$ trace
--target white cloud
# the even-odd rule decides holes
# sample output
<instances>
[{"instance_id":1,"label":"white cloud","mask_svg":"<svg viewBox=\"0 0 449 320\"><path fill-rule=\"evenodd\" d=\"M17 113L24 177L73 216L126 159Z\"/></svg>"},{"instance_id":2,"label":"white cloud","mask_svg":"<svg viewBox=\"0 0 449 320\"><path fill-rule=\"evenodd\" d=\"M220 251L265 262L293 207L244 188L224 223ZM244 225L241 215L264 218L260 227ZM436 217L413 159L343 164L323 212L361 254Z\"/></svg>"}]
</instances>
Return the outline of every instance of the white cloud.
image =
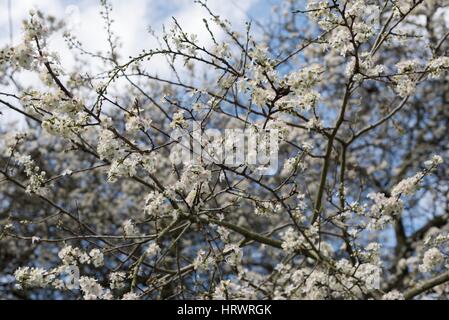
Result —
<instances>
[{"instance_id":1,"label":"white cloud","mask_svg":"<svg viewBox=\"0 0 449 320\"><path fill-rule=\"evenodd\" d=\"M204 28L202 19L208 15L201 6L193 3L193 0L172 0L166 6L167 0L112 0L114 24L113 30L121 39L124 56L129 56L155 45L148 32L149 25L156 30L161 30L162 24L170 25L172 21L171 17L175 16L186 31L198 34L199 38L205 41L209 38L207 32ZM61 19L77 20L74 32L88 50L95 51L107 49L104 27L99 14L100 9L99 2L88 0L74 1L54 0L23 0L19 1L12 1L12 18L14 26L14 44L20 43L20 29L21 21L27 18L30 9L37 9ZM247 18L246 13L258 0L240 0L237 6L228 1L214 0L208 2L212 10L219 15L229 20L238 27L242 27ZM9 43L9 29L7 15L7 0L0 0L0 10L3 14L0 20L0 47ZM51 44L53 50L66 53L64 42L60 39L54 39Z\"/></svg>"},{"instance_id":2,"label":"white cloud","mask_svg":"<svg viewBox=\"0 0 449 320\"><path fill-rule=\"evenodd\" d=\"M200 41L207 46L211 41L207 31L203 25L203 18L208 16L207 12L198 4L194 4L192 0L145 0L112 0L114 25L113 30L120 39L122 44L121 53L125 59L129 56L137 54L143 49L149 49L156 46L155 41L148 32L148 26L160 32L162 25L170 26L172 22L171 16L175 16L186 32L197 34ZM86 50L94 52L107 50L106 33L99 13L100 9L99 1L85 0L78 1L58 0L22 0L20 1L12 1L12 16L14 36L14 45L20 43L21 35L20 29L22 20L27 18L30 9L38 9L45 13L67 21L73 28L73 33L79 38ZM213 12L231 21L237 30L241 29L247 19L247 11L260 0L240 0L237 7L232 2L219 0L209 0L208 4ZM74 66L73 55L68 49L61 35L52 38L49 44L51 50L59 53L63 67L70 71ZM7 4L7 0L0 0L0 48L9 44L9 28ZM153 60L152 65L159 74L168 72L168 68L160 68L165 65L163 57ZM8 120L17 120L17 114L0 108L4 115L0 117L0 124ZM214 28L217 38L221 38L223 34L221 30ZM35 78L24 76L26 82L31 83L35 82Z\"/></svg>"}]
</instances>

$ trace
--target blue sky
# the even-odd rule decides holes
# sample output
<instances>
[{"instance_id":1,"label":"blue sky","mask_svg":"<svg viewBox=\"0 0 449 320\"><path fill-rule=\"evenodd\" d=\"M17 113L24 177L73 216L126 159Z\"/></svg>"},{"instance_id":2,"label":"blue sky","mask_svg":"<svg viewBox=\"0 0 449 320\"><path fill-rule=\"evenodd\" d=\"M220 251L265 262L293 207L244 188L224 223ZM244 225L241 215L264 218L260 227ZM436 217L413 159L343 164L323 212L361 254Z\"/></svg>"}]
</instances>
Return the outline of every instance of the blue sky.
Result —
<instances>
[{"instance_id":1,"label":"blue sky","mask_svg":"<svg viewBox=\"0 0 449 320\"><path fill-rule=\"evenodd\" d=\"M143 49L151 49L157 45L154 39L148 32L149 26L159 34L163 25L169 26L172 22L173 15L187 32L197 34L200 41L205 45L211 44L211 40L207 31L203 25L202 19L207 16L206 11L192 0L111 0L114 20L113 30L120 38L122 45L120 52L124 58L138 54ZM22 36L21 27L22 20L27 19L30 9L39 9L43 12L65 20L71 27L72 32L81 42L84 48L93 53L107 48L106 35L100 15L100 0L10 0L11 8L11 19L9 17L8 0L0 0L0 49L11 43L9 21L12 20L13 46L20 44ZM244 23L252 18L262 21L271 14L271 6L279 0L208 0L208 4L215 14L227 19L233 24L235 30L244 30ZM49 44L50 50L59 54L64 70L69 71L75 66L73 56L67 47L61 35L51 37ZM0 119L0 124L18 120L17 115L1 107L4 114ZM37 85L37 76L29 74L19 75L22 83ZM164 75L164 63L155 63L156 72ZM220 38L220 33L217 28L216 38Z\"/></svg>"},{"instance_id":2,"label":"blue sky","mask_svg":"<svg viewBox=\"0 0 449 320\"><path fill-rule=\"evenodd\" d=\"M171 17L175 16L188 32L199 33L199 37L207 37L206 31L202 29L202 19L206 14L204 10L192 0L112 0L115 23L114 30L120 37L122 41L124 54L131 55L138 52L144 48L148 49L153 43L147 32L149 25L155 30L159 30L163 24L168 25L171 21ZM21 22L32 8L38 8L57 17L66 19L73 27L74 32L87 48L95 51L105 46L104 35L99 14L100 9L99 0L19 0L11 0L14 41L16 45L20 40L21 31L20 26ZM208 5L219 15L228 19L234 24L237 30L251 17L262 19L270 14L270 6L277 0L209 0ZM10 43L9 37L8 0L0 0L0 47ZM52 44L52 48L59 52L64 45L61 39L55 39Z\"/></svg>"}]
</instances>

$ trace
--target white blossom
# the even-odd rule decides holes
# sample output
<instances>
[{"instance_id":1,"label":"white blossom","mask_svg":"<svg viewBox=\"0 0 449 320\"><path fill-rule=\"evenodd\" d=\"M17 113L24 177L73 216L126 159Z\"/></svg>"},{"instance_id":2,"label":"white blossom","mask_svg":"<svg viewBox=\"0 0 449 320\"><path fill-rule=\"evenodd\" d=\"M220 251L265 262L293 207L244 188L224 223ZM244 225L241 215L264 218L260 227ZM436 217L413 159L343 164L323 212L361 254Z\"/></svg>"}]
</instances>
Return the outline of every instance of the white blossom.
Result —
<instances>
[{"instance_id":1,"label":"white blossom","mask_svg":"<svg viewBox=\"0 0 449 320\"><path fill-rule=\"evenodd\" d=\"M79 281L80 287L83 294L84 301L85 300L101 300L105 292L103 287L99 284L98 283L96 279L89 277L81 277Z\"/></svg>"},{"instance_id":2,"label":"white blossom","mask_svg":"<svg viewBox=\"0 0 449 320\"><path fill-rule=\"evenodd\" d=\"M443 281L449 265L447 260L449 239L446 206L449 199L447 183L447 84L449 67L444 1L377 1L277 0L267 19L251 11L253 23L245 23L232 13L228 20L205 0L195 4L206 15L193 34L176 16L169 26L149 30L154 44L130 56L125 55L117 29L111 0L100 0L100 17L91 31L106 29L104 46L93 52L67 28L67 20L35 10L23 21L22 37L0 48L0 243L2 262L0 299L31 298L106 300L172 299L331 300L358 299L448 299L448 284ZM62 34L69 51L61 52L53 41ZM74 63L67 64L62 54L72 56Z\"/></svg>"},{"instance_id":3,"label":"white blossom","mask_svg":"<svg viewBox=\"0 0 449 320\"><path fill-rule=\"evenodd\" d=\"M138 300L140 299L138 295L135 293L129 292L131 293L127 293L123 296L122 300Z\"/></svg>"},{"instance_id":4,"label":"white blossom","mask_svg":"<svg viewBox=\"0 0 449 320\"><path fill-rule=\"evenodd\" d=\"M126 286L125 282L127 278L127 277L126 273L122 272L114 272L109 275L110 284L110 288L113 289L121 289L125 287Z\"/></svg>"},{"instance_id":5,"label":"white blossom","mask_svg":"<svg viewBox=\"0 0 449 320\"><path fill-rule=\"evenodd\" d=\"M184 129L188 127L188 125L184 117L185 112L183 111L181 111L174 114L173 119L170 125L171 128L175 129L179 127Z\"/></svg>"},{"instance_id":6,"label":"white blossom","mask_svg":"<svg viewBox=\"0 0 449 320\"><path fill-rule=\"evenodd\" d=\"M19 268L15 271L14 275L17 281L24 286L29 287L34 287L41 288L45 287L49 284L52 279L48 276L47 271L41 268L37 268L23 267L24 268Z\"/></svg>"},{"instance_id":7,"label":"white blossom","mask_svg":"<svg viewBox=\"0 0 449 320\"><path fill-rule=\"evenodd\" d=\"M394 291L391 291L382 296L382 299L385 300L405 300L403 294L396 290L392 290Z\"/></svg>"},{"instance_id":8,"label":"white blossom","mask_svg":"<svg viewBox=\"0 0 449 320\"><path fill-rule=\"evenodd\" d=\"M128 220L124 222L122 226L124 233L125 237L132 237L137 236L140 234L137 228L134 224L132 220Z\"/></svg>"},{"instance_id":9,"label":"white blossom","mask_svg":"<svg viewBox=\"0 0 449 320\"><path fill-rule=\"evenodd\" d=\"M433 271L433 270L441 265L445 259L442 253L436 248L432 248L425 252L422 262L422 263L419 267L419 269L423 272L428 272Z\"/></svg>"},{"instance_id":10,"label":"white blossom","mask_svg":"<svg viewBox=\"0 0 449 320\"><path fill-rule=\"evenodd\" d=\"M151 259L159 255L161 251L161 249L157 243L156 242L152 242L147 248L145 252L147 257Z\"/></svg>"},{"instance_id":11,"label":"white blossom","mask_svg":"<svg viewBox=\"0 0 449 320\"><path fill-rule=\"evenodd\" d=\"M98 249L92 249L89 254L91 263L96 267L99 267L103 265L104 263L104 256L102 252Z\"/></svg>"}]
</instances>

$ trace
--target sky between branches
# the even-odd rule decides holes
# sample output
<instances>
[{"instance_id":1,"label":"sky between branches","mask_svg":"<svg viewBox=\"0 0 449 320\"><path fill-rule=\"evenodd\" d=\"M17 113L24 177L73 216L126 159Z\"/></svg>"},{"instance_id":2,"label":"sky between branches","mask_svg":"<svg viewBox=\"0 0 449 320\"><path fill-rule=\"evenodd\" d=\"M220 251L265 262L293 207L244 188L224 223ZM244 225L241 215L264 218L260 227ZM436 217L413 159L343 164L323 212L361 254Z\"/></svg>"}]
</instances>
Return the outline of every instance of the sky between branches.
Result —
<instances>
[{"instance_id":1,"label":"sky between branches","mask_svg":"<svg viewBox=\"0 0 449 320\"><path fill-rule=\"evenodd\" d=\"M202 19L207 16L207 12L192 0L112 0L114 25L112 30L120 39L122 46L120 50L123 59L138 54L143 49L151 49L157 45L156 41L148 32L149 26L159 35L163 25L169 27L174 16L188 33L196 33L200 41L204 41L206 46L211 40L207 31L203 26ZM107 49L106 33L100 14L100 1L84 0L31 0L11 1L10 17L8 7L8 0L0 0L0 47L20 44L22 35L21 22L28 17L29 11L38 9L59 19L63 19L88 51L94 52ZM277 2L276 0L230 0L226 1L218 0L209 0L209 6L217 14L231 21L236 30L244 29L244 22L254 19L261 20L269 14L271 6ZM61 34L51 39L50 48L61 56L61 65L69 71L74 64L73 55L67 47ZM18 115L8 110L1 110L4 114L0 119L0 126L16 120ZM21 80L28 84L39 82L32 75L23 75ZM162 68L156 72L163 74L169 72L164 63L155 63L155 67ZM12 23L12 42L11 35L10 19Z\"/></svg>"}]
</instances>

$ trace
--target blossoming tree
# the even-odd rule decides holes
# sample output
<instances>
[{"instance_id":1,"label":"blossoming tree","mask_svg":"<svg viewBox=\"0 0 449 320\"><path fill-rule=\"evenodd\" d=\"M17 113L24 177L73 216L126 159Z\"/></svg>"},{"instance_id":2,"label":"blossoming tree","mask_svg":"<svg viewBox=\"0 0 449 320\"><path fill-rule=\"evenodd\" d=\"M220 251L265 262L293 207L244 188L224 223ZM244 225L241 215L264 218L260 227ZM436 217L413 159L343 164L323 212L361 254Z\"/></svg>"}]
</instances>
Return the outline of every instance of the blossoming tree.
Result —
<instances>
[{"instance_id":1,"label":"blossoming tree","mask_svg":"<svg viewBox=\"0 0 449 320\"><path fill-rule=\"evenodd\" d=\"M0 298L41 299L184 299L394 299L447 298L449 294L449 206L448 169L443 160L448 156L449 94L448 0L383 0L281 1L266 22L252 21L239 30L216 14L202 0L195 3L209 14L203 25L210 39L206 45L176 21L162 34L151 33L160 44L132 57L121 57L119 41L113 32L112 7L106 0L101 0L102 16L107 32L108 51L90 53L58 20L34 11L23 24L23 44L0 49L0 108L15 112L26 120L26 129L0 126ZM277 154L280 167L275 175L261 175L251 163L231 165L222 161L180 162L180 142L171 134L179 128L191 134L192 123L200 124L199 129L279 130ZM49 44L50 37L61 32L77 60L77 68L67 70ZM213 153L223 147L223 139L202 139L201 149ZM154 71L154 63L164 63L170 71L164 77ZM35 73L40 76L33 86L25 86L20 80Z\"/></svg>"}]
</instances>

